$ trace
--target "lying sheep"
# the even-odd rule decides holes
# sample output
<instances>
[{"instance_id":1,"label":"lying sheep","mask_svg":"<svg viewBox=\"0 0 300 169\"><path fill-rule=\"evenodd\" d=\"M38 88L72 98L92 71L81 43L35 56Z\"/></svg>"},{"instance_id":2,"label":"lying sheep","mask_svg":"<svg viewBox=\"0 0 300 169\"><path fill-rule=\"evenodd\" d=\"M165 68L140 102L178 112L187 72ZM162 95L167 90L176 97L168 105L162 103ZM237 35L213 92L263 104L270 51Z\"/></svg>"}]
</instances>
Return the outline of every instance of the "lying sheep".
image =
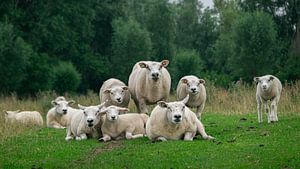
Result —
<instances>
[{"instance_id":1,"label":"lying sheep","mask_svg":"<svg viewBox=\"0 0 300 169\"><path fill-rule=\"evenodd\" d=\"M185 140L192 141L197 131L200 133L203 139L215 139L211 136L207 135L204 129L203 125L193 112L187 107L184 105L188 102L189 96L188 94L182 101L170 102L169 103L162 101L158 102L158 104L153 110L149 119L146 124L146 133L150 140L164 141L171 140L178 140L183 138Z\"/></svg>"},{"instance_id":2,"label":"lying sheep","mask_svg":"<svg viewBox=\"0 0 300 169\"><path fill-rule=\"evenodd\" d=\"M16 110L18 111L6 111L5 114L5 120L8 124L8 122L15 123L20 123L28 125L33 125L42 126L43 124L43 119L40 113L36 111L24 111L20 112L20 110Z\"/></svg>"},{"instance_id":3,"label":"lying sheep","mask_svg":"<svg viewBox=\"0 0 300 169\"><path fill-rule=\"evenodd\" d=\"M121 115L118 114L121 112L126 112L130 109L113 106L109 106L101 111L102 114L106 113L106 117L101 127L101 132L102 130L103 137L98 140L101 141L108 141L112 139L122 139L124 138L129 139L133 139L141 137L143 137L145 133L145 125L149 116L145 114L130 113Z\"/></svg>"},{"instance_id":4,"label":"lying sheep","mask_svg":"<svg viewBox=\"0 0 300 169\"><path fill-rule=\"evenodd\" d=\"M257 100L258 120L259 124L263 121L262 119L261 104L263 104L268 118L268 123L278 121L277 112L277 106L280 99L282 89L282 85L279 79L276 77L272 75L267 75L259 77L254 77L254 81L257 82L256 100ZM271 102L271 109L269 112L269 106L267 102L269 99Z\"/></svg>"},{"instance_id":5,"label":"lying sheep","mask_svg":"<svg viewBox=\"0 0 300 169\"><path fill-rule=\"evenodd\" d=\"M169 96L171 81L170 75L166 68L170 62L168 60L164 60L160 62L146 61L141 61L135 64L129 78L128 86L139 113L148 113L147 107L146 105L150 104L154 104L158 101L162 100L166 100Z\"/></svg>"},{"instance_id":6,"label":"lying sheep","mask_svg":"<svg viewBox=\"0 0 300 169\"><path fill-rule=\"evenodd\" d=\"M204 80L192 75L188 76L185 76L181 78L178 84L177 89L177 99L180 100L184 99L187 95L189 95L189 99L186 105L190 107L197 107L196 114L199 119L201 119L201 113L203 110L205 105L206 99L206 90L204 84L205 84L205 80Z\"/></svg>"},{"instance_id":7,"label":"lying sheep","mask_svg":"<svg viewBox=\"0 0 300 169\"><path fill-rule=\"evenodd\" d=\"M112 78L105 81L102 86L99 93L100 99L100 103L102 103L107 100L106 104L105 106L107 107L111 105L115 105L121 107L128 107L128 105L130 101L130 93L127 86L121 81L117 79Z\"/></svg>"},{"instance_id":8,"label":"lying sheep","mask_svg":"<svg viewBox=\"0 0 300 169\"><path fill-rule=\"evenodd\" d=\"M75 140L84 140L88 138L88 136L92 138L99 138L100 134L100 128L99 124L101 120L100 113L101 108L104 106L105 102L100 105L94 106L90 106L86 107L79 104L78 103L78 107L82 110L78 111L74 114L73 115L71 119L70 124L67 128L67 135L65 139L67 142L75 137Z\"/></svg>"},{"instance_id":9,"label":"lying sheep","mask_svg":"<svg viewBox=\"0 0 300 169\"><path fill-rule=\"evenodd\" d=\"M72 113L78 111L78 109L74 109L68 106L76 102L72 100L68 101L63 97L61 95L59 98L58 96L55 100L51 101L51 102L54 107L52 108L48 111L46 119L47 119L47 127L52 128L65 129L68 124L72 115Z\"/></svg>"}]
</instances>

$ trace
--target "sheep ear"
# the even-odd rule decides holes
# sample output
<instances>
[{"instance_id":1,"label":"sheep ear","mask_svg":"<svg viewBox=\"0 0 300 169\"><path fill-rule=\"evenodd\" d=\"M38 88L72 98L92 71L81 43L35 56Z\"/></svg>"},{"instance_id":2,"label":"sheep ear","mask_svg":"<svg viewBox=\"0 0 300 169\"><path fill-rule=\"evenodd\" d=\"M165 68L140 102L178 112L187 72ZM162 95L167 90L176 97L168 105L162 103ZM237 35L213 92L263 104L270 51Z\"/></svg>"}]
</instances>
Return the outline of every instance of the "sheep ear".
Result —
<instances>
[{"instance_id":1,"label":"sheep ear","mask_svg":"<svg viewBox=\"0 0 300 169\"><path fill-rule=\"evenodd\" d=\"M54 100L52 100L51 103L53 106L57 106L59 104Z\"/></svg>"},{"instance_id":2,"label":"sheep ear","mask_svg":"<svg viewBox=\"0 0 300 169\"><path fill-rule=\"evenodd\" d=\"M124 90L128 90L129 88L126 86L122 86L123 91Z\"/></svg>"},{"instance_id":3,"label":"sheep ear","mask_svg":"<svg viewBox=\"0 0 300 169\"><path fill-rule=\"evenodd\" d=\"M205 84L205 80L203 79L199 79L199 83L201 84Z\"/></svg>"},{"instance_id":4,"label":"sheep ear","mask_svg":"<svg viewBox=\"0 0 300 169\"><path fill-rule=\"evenodd\" d=\"M107 110L107 108L104 108L100 110L99 114L102 115L106 114Z\"/></svg>"},{"instance_id":5,"label":"sheep ear","mask_svg":"<svg viewBox=\"0 0 300 169\"><path fill-rule=\"evenodd\" d=\"M10 113L8 111L4 111L6 116L7 115Z\"/></svg>"},{"instance_id":6,"label":"sheep ear","mask_svg":"<svg viewBox=\"0 0 300 169\"><path fill-rule=\"evenodd\" d=\"M84 110L86 107L79 104L78 105L79 109Z\"/></svg>"},{"instance_id":7,"label":"sheep ear","mask_svg":"<svg viewBox=\"0 0 300 169\"><path fill-rule=\"evenodd\" d=\"M160 101L156 104L163 108L167 108L167 103L163 101Z\"/></svg>"},{"instance_id":8,"label":"sheep ear","mask_svg":"<svg viewBox=\"0 0 300 169\"><path fill-rule=\"evenodd\" d=\"M144 62L140 62L139 65L141 68L148 68L148 65L145 63Z\"/></svg>"},{"instance_id":9,"label":"sheep ear","mask_svg":"<svg viewBox=\"0 0 300 169\"><path fill-rule=\"evenodd\" d=\"M99 105L98 106L99 109L103 108L108 101L109 100L105 100L104 102Z\"/></svg>"},{"instance_id":10,"label":"sheep ear","mask_svg":"<svg viewBox=\"0 0 300 169\"><path fill-rule=\"evenodd\" d=\"M254 77L254 81L257 82L261 81L260 80L260 78L258 77Z\"/></svg>"},{"instance_id":11,"label":"sheep ear","mask_svg":"<svg viewBox=\"0 0 300 169\"><path fill-rule=\"evenodd\" d=\"M162 61L161 62L161 66L163 67L167 67L169 63L169 60L164 60Z\"/></svg>"},{"instance_id":12,"label":"sheep ear","mask_svg":"<svg viewBox=\"0 0 300 169\"><path fill-rule=\"evenodd\" d=\"M189 94L180 102L183 102L185 104L188 102L189 98Z\"/></svg>"},{"instance_id":13,"label":"sheep ear","mask_svg":"<svg viewBox=\"0 0 300 169\"><path fill-rule=\"evenodd\" d=\"M75 101L74 100L70 100L69 102L68 100L68 105L71 105L75 103Z\"/></svg>"},{"instance_id":14,"label":"sheep ear","mask_svg":"<svg viewBox=\"0 0 300 169\"><path fill-rule=\"evenodd\" d=\"M188 82L188 80L184 78L185 79L181 79L181 82L185 84L189 83Z\"/></svg>"},{"instance_id":15,"label":"sheep ear","mask_svg":"<svg viewBox=\"0 0 300 169\"><path fill-rule=\"evenodd\" d=\"M130 110L127 108L123 108L119 107L117 110L120 112L128 112Z\"/></svg>"},{"instance_id":16,"label":"sheep ear","mask_svg":"<svg viewBox=\"0 0 300 169\"><path fill-rule=\"evenodd\" d=\"M105 94L109 94L111 90L110 89L106 89L104 92Z\"/></svg>"},{"instance_id":17,"label":"sheep ear","mask_svg":"<svg viewBox=\"0 0 300 169\"><path fill-rule=\"evenodd\" d=\"M270 80L274 80L274 76L270 76L269 79Z\"/></svg>"}]
</instances>

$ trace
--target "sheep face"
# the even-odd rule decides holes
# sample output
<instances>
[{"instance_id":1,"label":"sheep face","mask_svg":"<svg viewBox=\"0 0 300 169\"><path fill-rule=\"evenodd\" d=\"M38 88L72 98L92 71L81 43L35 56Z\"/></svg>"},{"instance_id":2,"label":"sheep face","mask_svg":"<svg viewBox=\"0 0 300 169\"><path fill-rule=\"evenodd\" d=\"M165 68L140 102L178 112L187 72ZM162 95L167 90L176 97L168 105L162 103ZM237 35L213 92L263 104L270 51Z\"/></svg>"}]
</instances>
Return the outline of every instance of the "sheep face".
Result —
<instances>
[{"instance_id":1,"label":"sheep face","mask_svg":"<svg viewBox=\"0 0 300 169\"><path fill-rule=\"evenodd\" d=\"M168 60L164 60L160 62L140 62L139 65L140 67L148 70L148 75L147 77L151 80L155 81L156 82L161 78L162 72L162 68L164 67L168 67L166 66L170 63L169 62Z\"/></svg>"},{"instance_id":2,"label":"sheep face","mask_svg":"<svg viewBox=\"0 0 300 169\"><path fill-rule=\"evenodd\" d=\"M17 112L19 112L19 110L15 111L5 111L5 121L6 123L12 120Z\"/></svg>"},{"instance_id":3,"label":"sheep face","mask_svg":"<svg viewBox=\"0 0 300 169\"><path fill-rule=\"evenodd\" d=\"M261 77L255 77L254 80L260 84L261 85L259 85L263 92L264 91L268 91L272 88L274 77L272 76L265 76Z\"/></svg>"},{"instance_id":4,"label":"sheep face","mask_svg":"<svg viewBox=\"0 0 300 169\"><path fill-rule=\"evenodd\" d=\"M166 114L168 121L174 124L177 124L181 123L184 118L185 110L185 104L181 102L175 102L167 103L163 101L160 101L159 103L158 101L158 105L163 108L166 108Z\"/></svg>"},{"instance_id":5,"label":"sheep face","mask_svg":"<svg viewBox=\"0 0 300 169\"><path fill-rule=\"evenodd\" d=\"M186 84L186 89L189 94L195 95L199 93L200 89L199 89L201 84L203 84L206 82L202 79L185 79L185 78L181 80L182 82L182 83Z\"/></svg>"},{"instance_id":6,"label":"sheep face","mask_svg":"<svg viewBox=\"0 0 300 169\"><path fill-rule=\"evenodd\" d=\"M105 90L104 92L105 94L109 94L110 95L110 99L115 102L121 104L123 101L125 96L125 92L128 91L128 87L126 86L117 86L119 87L114 87L110 89Z\"/></svg>"},{"instance_id":7,"label":"sheep face","mask_svg":"<svg viewBox=\"0 0 300 169\"><path fill-rule=\"evenodd\" d=\"M94 127L96 125L100 122L100 110L102 106L91 106L87 107L80 105L77 106L82 110L83 110L84 116L84 121L86 125L86 126L90 127Z\"/></svg>"},{"instance_id":8,"label":"sheep face","mask_svg":"<svg viewBox=\"0 0 300 169\"><path fill-rule=\"evenodd\" d=\"M53 100L51 103L55 106L56 112L57 114L62 115L66 115L68 110L69 105L73 104L74 103L76 102L72 100L68 101L63 100L57 101Z\"/></svg>"},{"instance_id":9,"label":"sheep face","mask_svg":"<svg viewBox=\"0 0 300 169\"><path fill-rule=\"evenodd\" d=\"M117 121L119 117L119 113L125 112L129 111L129 109L115 106L110 106L106 108L101 111L102 114L105 114L106 112L106 118L107 120L112 122Z\"/></svg>"}]
</instances>

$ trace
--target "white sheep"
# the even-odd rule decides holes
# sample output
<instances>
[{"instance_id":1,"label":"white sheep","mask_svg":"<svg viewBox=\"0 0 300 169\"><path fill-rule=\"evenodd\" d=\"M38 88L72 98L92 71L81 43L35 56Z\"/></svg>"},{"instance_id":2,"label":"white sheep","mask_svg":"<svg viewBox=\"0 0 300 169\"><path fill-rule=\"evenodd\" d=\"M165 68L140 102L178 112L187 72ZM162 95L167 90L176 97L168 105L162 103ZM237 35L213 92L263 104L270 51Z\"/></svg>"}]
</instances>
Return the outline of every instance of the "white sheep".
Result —
<instances>
[{"instance_id":1,"label":"white sheep","mask_svg":"<svg viewBox=\"0 0 300 169\"><path fill-rule=\"evenodd\" d=\"M47 119L47 127L51 128L55 128L62 129L66 128L68 124L73 113L74 112L78 111L78 109L75 109L68 106L76 102L72 100L68 101L63 97L61 96L59 97L58 97L54 100L51 101L51 102L54 107L52 108L48 111L46 119Z\"/></svg>"},{"instance_id":2,"label":"white sheep","mask_svg":"<svg viewBox=\"0 0 300 169\"><path fill-rule=\"evenodd\" d=\"M157 106L153 110L146 124L146 133L150 140L155 141L155 140L159 141L176 140L183 139L188 141L192 141L197 131L200 133L203 139L215 139L206 133L203 125L193 112L189 108L185 106L189 98L189 94L188 96L181 101L170 102L168 103L163 101L159 101Z\"/></svg>"},{"instance_id":3,"label":"white sheep","mask_svg":"<svg viewBox=\"0 0 300 169\"><path fill-rule=\"evenodd\" d=\"M166 68L170 62L168 60L164 60L160 62L146 61L141 61L135 64L129 78L128 84L131 95L137 107L139 113L148 113L147 106L145 105L154 104L158 101L165 100L169 97L169 94L171 85L171 81L170 74Z\"/></svg>"},{"instance_id":4,"label":"white sheep","mask_svg":"<svg viewBox=\"0 0 300 169\"><path fill-rule=\"evenodd\" d=\"M188 76L185 76L181 78L177 86L177 99L180 100L184 99L187 95L189 95L189 99L186 105L190 107L197 107L196 114L199 119L201 119L201 114L204 108L206 100L206 90L204 84L205 84L205 80L204 80L192 75Z\"/></svg>"},{"instance_id":5,"label":"white sheep","mask_svg":"<svg viewBox=\"0 0 300 169\"><path fill-rule=\"evenodd\" d=\"M67 128L67 134L65 140L68 141L74 138L75 136L75 140L84 140L88 138L88 137L95 138L99 138L100 136L100 127L101 125L100 120L101 122L100 111L103 106L104 106L105 102L101 104L96 106L88 106L88 107L78 104L78 106L81 110L82 111L77 111L72 117L70 123Z\"/></svg>"},{"instance_id":6,"label":"white sheep","mask_svg":"<svg viewBox=\"0 0 300 169\"><path fill-rule=\"evenodd\" d=\"M105 81L100 89L99 95L100 97L100 103L106 102L105 106L107 107L111 105L115 105L121 107L128 107L128 105L130 101L130 93L127 86L121 81L117 79L111 78Z\"/></svg>"},{"instance_id":7,"label":"white sheep","mask_svg":"<svg viewBox=\"0 0 300 169\"><path fill-rule=\"evenodd\" d=\"M102 115L106 113L106 117L101 127L101 132L102 130L103 137L98 140L101 141L108 141L112 139L116 139L116 140L125 138L128 139L133 139L137 138L142 137L145 135L145 125L149 116L145 114L131 113L119 115L120 111L121 113L129 111L129 109L115 106L109 106L101 111Z\"/></svg>"},{"instance_id":8,"label":"white sheep","mask_svg":"<svg viewBox=\"0 0 300 169\"><path fill-rule=\"evenodd\" d=\"M33 125L42 126L43 124L43 119L40 113L36 111L22 111L18 110L16 111L5 111L5 121L8 123L19 123L29 125Z\"/></svg>"},{"instance_id":9,"label":"white sheep","mask_svg":"<svg viewBox=\"0 0 300 169\"><path fill-rule=\"evenodd\" d=\"M267 114L268 122L269 123L278 121L277 110L278 103L280 99L282 89L282 85L279 79L276 77L272 75L266 75L264 76L258 77L254 77L254 81L257 82L256 98L257 102L258 120L259 124L260 123L264 120L262 120L262 114L261 105L262 103ZM272 101L271 102L271 111L268 104L268 100Z\"/></svg>"}]
</instances>

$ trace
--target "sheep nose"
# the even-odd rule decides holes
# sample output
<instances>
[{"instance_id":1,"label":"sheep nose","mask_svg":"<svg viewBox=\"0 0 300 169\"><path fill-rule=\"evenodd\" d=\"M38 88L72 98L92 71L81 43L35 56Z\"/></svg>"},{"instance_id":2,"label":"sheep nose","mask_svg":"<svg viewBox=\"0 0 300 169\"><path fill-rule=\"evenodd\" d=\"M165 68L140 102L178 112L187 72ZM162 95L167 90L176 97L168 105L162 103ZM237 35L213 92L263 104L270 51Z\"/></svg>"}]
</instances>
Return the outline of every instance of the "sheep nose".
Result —
<instances>
[{"instance_id":1,"label":"sheep nose","mask_svg":"<svg viewBox=\"0 0 300 169\"><path fill-rule=\"evenodd\" d=\"M177 119L181 118L181 115L175 115L173 116Z\"/></svg>"},{"instance_id":2,"label":"sheep nose","mask_svg":"<svg viewBox=\"0 0 300 169\"><path fill-rule=\"evenodd\" d=\"M121 98L117 98L117 101L120 102L121 102Z\"/></svg>"},{"instance_id":3,"label":"sheep nose","mask_svg":"<svg viewBox=\"0 0 300 169\"><path fill-rule=\"evenodd\" d=\"M196 88L191 88L192 92L195 92L196 90Z\"/></svg>"},{"instance_id":4,"label":"sheep nose","mask_svg":"<svg viewBox=\"0 0 300 169\"><path fill-rule=\"evenodd\" d=\"M159 73L152 73L152 77L157 78L159 75Z\"/></svg>"},{"instance_id":5,"label":"sheep nose","mask_svg":"<svg viewBox=\"0 0 300 169\"><path fill-rule=\"evenodd\" d=\"M113 121L116 117L115 116L111 116L111 117Z\"/></svg>"},{"instance_id":6,"label":"sheep nose","mask_svg":"<svg viewBox=\"0 0 300 169\"><path fill-rule=\"evenodd\" d=\"M89 123L91 123L95 120L91 119L88 119L87 122Z\"/></svg>"},{"instance_id":7,"label":"sheep nose","mask_svg":"<svg viewBox=\"0 0 300 169\"><path fill-rule=\"evenodd\" d=\"M63 113L67 113L67 109L63 109L63 111L62 109Z\"/></svg>"}]
</instances>

